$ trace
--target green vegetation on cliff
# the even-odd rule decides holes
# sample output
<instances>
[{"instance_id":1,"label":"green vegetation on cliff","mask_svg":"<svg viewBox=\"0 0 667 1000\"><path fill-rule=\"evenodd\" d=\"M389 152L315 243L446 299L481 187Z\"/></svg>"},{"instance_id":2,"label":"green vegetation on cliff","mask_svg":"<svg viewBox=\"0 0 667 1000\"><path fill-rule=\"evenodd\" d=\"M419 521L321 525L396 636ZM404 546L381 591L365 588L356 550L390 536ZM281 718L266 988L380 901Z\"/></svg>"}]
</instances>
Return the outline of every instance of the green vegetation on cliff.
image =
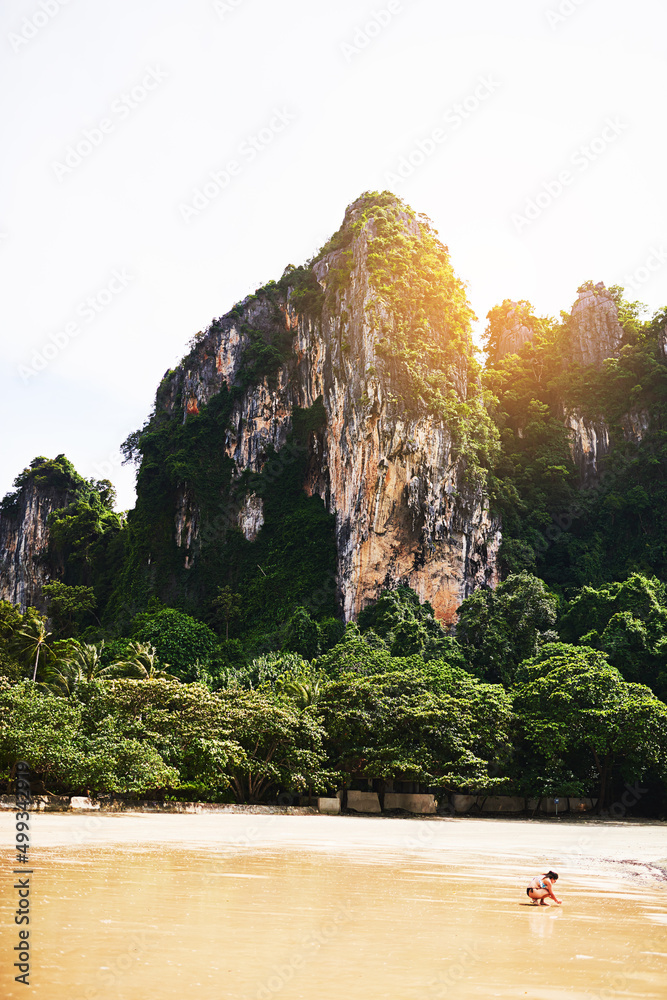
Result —
<instances>
[{"instance_id":1,"label":"green vegetation on cliff","mask_svg":"<svg viewBox=\"0 0 667 1000\"><path fill-rule=\"evenodd\" d=\"M489 399L480 381L481 370L472 339L472 321L476 318L467 298L465 286L454 272L447 249L425 215L416 216L411 207L390 192L368 192L349 207L343 225L311 263L335 253L327 278L327 289L347 288L353 267L359 265L361 274L366 274L374 295L366 310L376 339L376 352L386 371L391 395L412 411L426 410L444 418L452 436L455 457L463 463L469 478L483 484L486 469L497 452L498 434L488 412Z\"/></svg>"},{"instance_id":2,"label":"green vegetation on cliff","mask_svg":"<svg viewBox=\"0 0 667 1000\"><path fill-rule=\"evenodd\" d=\"M490 479L494 505L503 522L502 561L506 572L535 571L553 586L566 589L621 579L635 571L667 579L667 422L667 362L661 345L667 318L667 309L642 324L635 304L626 304L614 289L626 326L620 356L605 360L600 368L572 364L567 352L570 318L565 313L561 324L541 322L539 333L516 353L490 362L483 379L497 401L492 412L501 434L501 449ZM571 451L572 432L565 424L566 413L599 427L603 421L612 443L593 482L582 485ZM490 344L498 333L493 314L487 331Z\"/></svg>"},{"instance_id":3,"label":"green vegetation on cliff","mask_svg":"<svg viewBox=\"0 0 667 1000\"><path fill-rule=\"evenodd\" d=\"M86 481L78 474L70 461L62 454L51 460L39 455L14 480L14 490L7 494L0 503L0 513L4 516L13 516L18 514L23 493L32 488L45 493L62 497L66 502L86 489Z\"/></svg>"},{"instance_id":4,"label":"green vegetation on cliff","mask_svg":"<svg viewBox=\"0 0 667 1000\"><path fill-rule=\"evenodd\" d=\"M302 489L308 457L307 435L321 427L326 416L320 399L308 410L296 409L292 416L293 431L279 453L268 447L261 473L246 472L239 480L232 480L233 461L225 456L222 444L237 391L224 388L184 423L157 410L138 444L143 458L138 478L138 505L129 515L128 559L106 617L126 622L153 596L213 623L216 617L213 604L220 589L226 587L241 595L240 613L231 624L232 638L240 632L255 634L261 642L287 620L292 610L319 593L318 616L335 615L335 554L334 519L318 496L308 497ZM185 496L185 516L197 516L199 527L194 566L186 569L184 551L177 546L174 533L178 497ZM238 522L248 495L262 498L263 522L253 542L245 539Z\"/></svg>"}]
</instances>

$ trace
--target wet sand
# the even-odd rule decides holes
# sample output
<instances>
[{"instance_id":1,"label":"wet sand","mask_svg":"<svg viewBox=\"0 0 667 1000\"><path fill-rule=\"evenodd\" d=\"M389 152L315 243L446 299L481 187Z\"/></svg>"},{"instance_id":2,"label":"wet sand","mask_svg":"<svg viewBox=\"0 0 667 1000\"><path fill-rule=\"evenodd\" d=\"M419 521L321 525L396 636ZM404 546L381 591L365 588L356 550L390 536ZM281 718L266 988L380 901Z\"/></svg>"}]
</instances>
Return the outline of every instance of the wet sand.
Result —
<instances>
[{"instance_id":1,"label":"wet sand","mask_svg":"<svg viewBox=\"0 0 667 1000\"><path fill-rule=\"evenodd\" d=\"M33 820L32 849L31 992L42 1000L159 1000L163 998L321 1000L464 998L665 998L667 992L667 824L484 820L440 820L228 814L178 815L36 815ZM3 849L0 891L0 996L10 998L25 996L25 986L14 982L10 956L16 939L12 852ZM552 867L562 875L556 888L564 906L536 907L528 903L524 887L533 875ZM0 815L0 845L12 844L13 814Z\"/></svg>"}]
</instances>

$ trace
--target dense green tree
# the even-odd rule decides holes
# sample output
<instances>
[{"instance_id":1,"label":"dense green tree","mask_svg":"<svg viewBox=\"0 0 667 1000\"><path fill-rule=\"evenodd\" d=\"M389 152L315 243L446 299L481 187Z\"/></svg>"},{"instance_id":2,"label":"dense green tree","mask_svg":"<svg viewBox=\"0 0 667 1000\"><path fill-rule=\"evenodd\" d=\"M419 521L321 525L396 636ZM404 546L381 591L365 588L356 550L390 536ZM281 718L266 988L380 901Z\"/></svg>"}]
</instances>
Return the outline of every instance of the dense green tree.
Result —
<instances>
[{"instance_id":1,"label":"dense green tree","mask_svg":"<svg viewBox=\"0 0 667 1000\"><path fill-rule=\"evenodd\" d=\"M318 621L319 638L320 653L325 653L334 647L342 638L345 632L345 624L342 618L338 618L330 615L323 618Z\"/></svg>"},{"instance_id":2,"label":"dense green tree","mask_svg":"<svg viewBox=\"0 0 667 1000\"><path fill-rule=\"evenodd\" d=\"M347 625L343 636L338 644L317 660L319 665L329 676L338 676L345 673L354 673L362 675L371 675L391 670L392 658L383 640L370 629L363 635L357 623L352 622Z\"/></svg>"},{"instance_id":3,"label":"dense green tree","mask_svg":"<svg viewBox=\"0 0 667 1000\"><path fill-rule=\"evenodd\" d=\"M304 607L297 607L286 624L284 646L285 650L294 652L308 659L316 657L320 651L320 636L318 624L311 616L308 610Z\"/></svg>"},{"instance_id":4,"label":"dense green tree","mask_svg":"<svg viewBox=\"0 0 667 1000\"><path fill-rule=\"evenodd\" d=\"M229 788L231 775L245 760L245 752L230 732L230 726L224 708L216 697L202 683L182 684L173 678L165 679L117 679L93 691L85 703L84 722L93 732L105 718L114 718L116 727L128 737L151 746L175 775L168 786L171 794L182 797L216 800L225 796Z\"/></svg>"},{"instance_id":5,"label":"dense green tree","mask_svg":"<svg viewBox=\"0 0 667 1000\"><path fill-rule=\"evenodd\" d=\"M230 688L239 687L251 689L273 689L276 682L282 677L299 677L306 671L310 670L310 665L298 654L287 651L277 652L273 651L253 658L250 662L246 662L221 668L218 675L219 682L218 686Z\"/></svg>"},{"instance_id":6,"label":"dense green tree","mask_svg":"<svg viewBox=\"0 0 667 1000\"><path fill-rule=\"evenodd\" d=\"M326 673L316 665L316 660L306 661L296 654L288 653L279 656L275 654L261 658L252 665L256 669L262 664L263 681L257 685L258 689L285 701L301 710L315 704L318 700L328 679Z\"/></svg>"},{"instance_id":7,"label":"dense green tree","mask_svg":"<svg viewBox=\"0 0 667 1000\"><path fill-rule=\"evenodd\" d=\"M322 725L311 709L285 690L281 698L268 691L245 690L238 687L213 694L202 684L182 684L177 681L120 679L105 682L80 680L70 698L56 697L25 683L0 691L0 770L7 776L16 759L25 759L52 791L163 792L215 799L230 793L239 801L261 801L281 788L301 792L310 788L316 793L337 783L337 775L326 767Z\"/></svg>"},{"instance_id":8,"label":"dense green tree","mask_svg":"<svg viewBox=\"0 0 667 1000\"><path fill-rule=\"evenodd\" d=\"M378 675L362 676L347 674L326 686L318 702L318 708L323 714L332 764L351 775L358 777L410 780L449 789L465 787L481 790L497 785L497 778L490 776L489 763L507 756L511 714L509 697L500 686L481 684L465 672L436 661L427 664L428 676L413 659L394 662L394 669Z\"/></svg>"},{"instance_id":9,"label":"dense green tree","mask_svg":"<svg viewBox=\"0 0 667 1000\"><path fill-rule=\"evenodd\" d=\"M78 635L83 624L95 609L97 602L93 588L85 586L69 586L58 580L42 586L42 593L47 599L47 611L59 638L66 638Z\"/></svg>"},{"instance_id":10,"label":"dense green tree","mask_svg":"<svg viewBox=\"0 0 667 1000\"><path fill-rule=\"evenodd\" d=\"M325 768L325 756L322 749L323 731L315 716L265 692L233 688L213 694L202 684L180 684L175 681L148 681L118 680L109 684L87 709L92 721L112 715L119 720L122 730L134 738L148 740L165 761L178 772L180 785L196 786L200 794L215 798L227 789L240 802L259 802L278 788L300 791L321 790L336 780Z\"/></svg>"},{"instance_id":11,"label":"dense green tree","mask_svg":"<svg viewBox=\"0 0 667 1000\"><path fill-rule=\"evenodd\" d=\"M477 590L460 605L456 634L466 656L475 672L484 679L511 685L518 665L522 660L535 654L541 641L558 638L552 628L556 621L557 599L540 579L523 571L510 576L494 590L486 588Z\"/></svg>"},{"instance_id":12,"label":"dense green tree","mask_svg":"<svg viewBox=\"0 0 667 1000\"><path fill-rule=\"evenodd\" d=\"M608 800L614 768L618 765L626 781L640 781L650 768L667 778L667 705L658 700L644 685L626 683L617 669L610 665L604 654L589 647L555 643L546 645L538 656L523 662L518 673L518 683L514 693L514 707L533 758L542 762L542 787L552 791L595 793L598 798L598 809L604 808Z\"/></svg>"},{"instance_id":13,"label":"dense green tree","mask_svg":"<svg viewBox=\"0 0 667 1000\"><path fill-rule=\"evenodd\" d=\"M77 699L66 699L39 692L33 684L25 682L0 692L0 770L6 781L17 759L25 760L50 791L74 793L103 792L144 792L151 789L168 787L178 780L177 772L168 766L150 743L132 738L113 715L107 714L92 726L86 719L86 708Z\"/></svg>"},{"instance_id":14,"label":"dense green tree","mask_svg":"<svg viewBox=\"0 0 667 1000\"><path fill-rule=\"evenodd\" d=\"M214 632L205 624L173 608L164 608L147 619L139 619L134 637L138 642L151 644L155 647L161 666L172 674L183 679L188 678L195 662L207 663L217 649L218 639Z\"/></svg>"},{"instance_id":15,"label":"dense green tree","mask_svg":"<svg viewBox=\"0 0 667 1000\"><path fill-rule=\"evenodd\" d=\"M227 586L218 588L218 592L212 603L215 618L223 624L225 629L225 639L229 640L229 625L240 617L242 610L242 595L233 592L230 586Z\"/></svg>"},{"instance_id":16,"label":"dense green tree","mask_svg":"<svg viewBox=\"0 0 667 1000\"><path fill-rule=\"evenodd\" d=\"M667 589L664 583L654 578L632 573L627 579L596 588L588 586L581 589L568 604L559 624L559 631L566 640L585 644L601 650L607 654L611 663L618 668L626 680L649 685L663 701L667 699Z\"/></svg>"},{"instance_id":17,"label":"dense green tree","mask_svg":"<svg viewBox=\"0 0 667 1000\"><path fill-rule=\"evenodd\" d=\"M463 657L457 642L449 635L435 617L433 609L429 602L422 603L416 592L408 586L400 585L394 589L384 590L377 601L362 610L357 619L360 631L366 635L371 632L382 639L386 648L395 656L408 656L414 653L421 653L425 659L444 658L463 666Z\"/></svg>"},{"instance_id":18,"label":"dense green tree","mask_svg":"<svg viewBox=\"0 0 667 1000\"><path fill-rule=\"evenodd\" d=\"M270 792L281 788L289 791L302 793L310 789L317 794L337 785L340 776L328 767L323 744L325 733L316 711L318 706L303 708L284 699L276 699L259 690L221 690L216 696L224 707L230 732L246 752L246 761L235 769L231 777L231 786L238 801L254 802L266 797Z\"/></svg>"}]
</instances>

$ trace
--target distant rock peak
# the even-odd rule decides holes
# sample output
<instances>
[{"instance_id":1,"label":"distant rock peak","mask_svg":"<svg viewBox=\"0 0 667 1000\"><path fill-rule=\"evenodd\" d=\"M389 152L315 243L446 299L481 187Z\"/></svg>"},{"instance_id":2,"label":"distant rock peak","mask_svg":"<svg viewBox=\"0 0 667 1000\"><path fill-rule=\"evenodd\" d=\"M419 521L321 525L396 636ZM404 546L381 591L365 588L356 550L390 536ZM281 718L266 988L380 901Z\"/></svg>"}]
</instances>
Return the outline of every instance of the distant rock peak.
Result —
<instances>
[{"instance_id":1,"label":"distant rock peak","mask_svg":"<svg viewBox=\"0 0 667 1000\"><path fill-rule=\"evenodd\" d=\"M617 356L621 348L624 331L619 319L618 306L612 292L601 282L594 285L590 282L580 287L577 299L572 307L570 321L570 359L577 364L600 366L605 359Z\"/></svg>"}]
</instances>

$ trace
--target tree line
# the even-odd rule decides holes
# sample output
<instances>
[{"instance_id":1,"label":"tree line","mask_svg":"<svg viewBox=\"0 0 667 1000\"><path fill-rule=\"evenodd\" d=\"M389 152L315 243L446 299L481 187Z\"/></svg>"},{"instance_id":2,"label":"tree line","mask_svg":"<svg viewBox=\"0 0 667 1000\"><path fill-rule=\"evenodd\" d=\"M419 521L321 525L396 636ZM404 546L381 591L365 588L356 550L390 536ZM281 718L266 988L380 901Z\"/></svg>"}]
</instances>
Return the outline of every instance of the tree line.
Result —
<instances>
[{"instance_id":1,"label":"tree line","mask_svg":"<svg viewBox=\"0 0 667 1000\"><path fill-rule=\"evenodd\" d=\"M218 631L179 610L154 602L134 618L129 635L88 640L78 625L93 597L90 588L48 584L49 617L0 602L0 776L9 784L16 759L25 759L48 792L76 794L112 793L185 800L270 802L282 795L321 794L368 780L410 781L442 798L455 791L527 795L593 795L601 810L618 796L626 783L643 783L642 811L656 815L665 809L667 768L667 594L663 582L635 573L625 581L597 588L584 587L566 602L536 577L524 572L511 575L493 591L482 588L461 604L455 637L448 633L408 586L386 591L351 624L315 621L305 607L297 607L282 629L281 647L246 655L238 640L226 638L235 600L233 593L221 592Z\"/></svg>"}]
</instances>

